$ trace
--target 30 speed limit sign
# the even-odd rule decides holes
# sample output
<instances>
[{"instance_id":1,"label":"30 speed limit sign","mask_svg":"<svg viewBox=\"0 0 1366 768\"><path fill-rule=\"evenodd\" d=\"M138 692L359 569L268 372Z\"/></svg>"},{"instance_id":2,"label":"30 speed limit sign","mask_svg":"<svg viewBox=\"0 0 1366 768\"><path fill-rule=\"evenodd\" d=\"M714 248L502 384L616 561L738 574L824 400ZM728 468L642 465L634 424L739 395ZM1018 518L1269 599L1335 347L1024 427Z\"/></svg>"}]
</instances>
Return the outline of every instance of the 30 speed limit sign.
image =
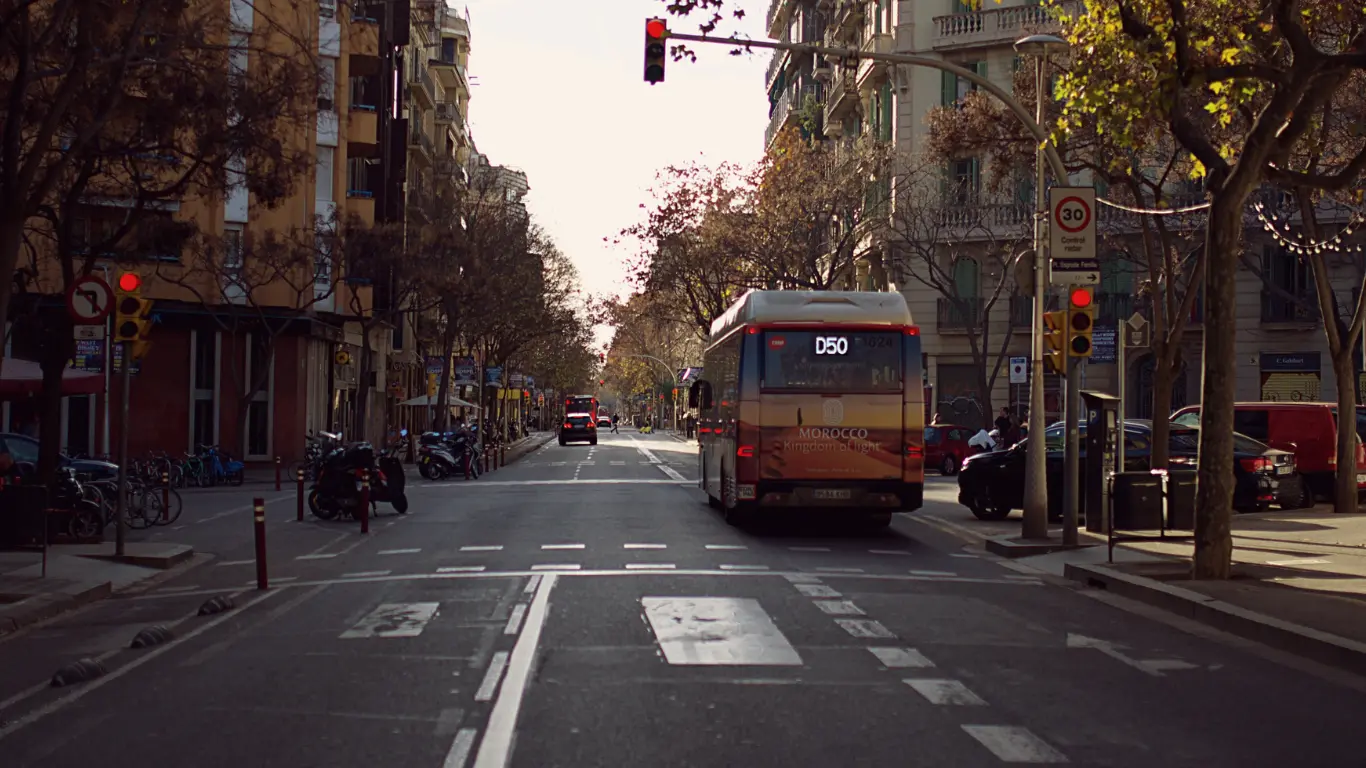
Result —
<instances>
[{"instance_id":1,"label":"30 speed limit sign","mask_svg":"<svg viewBox=\"0 0 1366 768\"><path fill-rule=\"evenodd\" d=\"M1094 187L1052 187L1049 192L1051 259L1096 259L1096 243L1095 224L1096 196Z\"/></svg>"}]
</instances>

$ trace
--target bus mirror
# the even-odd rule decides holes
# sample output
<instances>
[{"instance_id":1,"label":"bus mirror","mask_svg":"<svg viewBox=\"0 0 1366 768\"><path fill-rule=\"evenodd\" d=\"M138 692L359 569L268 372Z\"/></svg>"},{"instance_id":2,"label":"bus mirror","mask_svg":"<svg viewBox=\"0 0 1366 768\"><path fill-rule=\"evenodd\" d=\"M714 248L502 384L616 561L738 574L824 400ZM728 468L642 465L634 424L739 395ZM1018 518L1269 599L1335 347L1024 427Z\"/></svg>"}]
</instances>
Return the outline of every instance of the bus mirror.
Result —
<instances>
[{"instance_id":1,"label":"bus mirror","mask_svg":"<svg viewBox=\"0 0 1366 768\"><path fill-rule=\"evenodd\" d=\"M693 383L688 390L688 396L687 407L690 409L699 409L699 393L702 382L698 381Z\"/></svg>"}]
</instances>

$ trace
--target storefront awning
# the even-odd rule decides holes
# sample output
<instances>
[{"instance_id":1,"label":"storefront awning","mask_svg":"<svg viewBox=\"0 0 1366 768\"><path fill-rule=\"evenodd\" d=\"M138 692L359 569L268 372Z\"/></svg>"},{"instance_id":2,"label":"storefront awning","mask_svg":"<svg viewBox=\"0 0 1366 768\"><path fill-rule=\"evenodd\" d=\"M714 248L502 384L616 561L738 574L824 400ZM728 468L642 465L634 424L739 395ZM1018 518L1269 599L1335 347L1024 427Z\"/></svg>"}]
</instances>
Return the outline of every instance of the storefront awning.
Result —
<instances>
[{"instance_id":1,"label":"storefront awning","mask_svg":"<svg viewBox=\"0 0 1366 768\"><path fill-rule=\"evenodd\" d=\"M439 404L437 397L433 396L424 395L399 403L400 406L426 407ZM448 394L447 401L448 405L455 407L469 408L479 410L479 407L462 399Z\"/></svg>"},{"instance_id":2,"label":"storefront awning","mask_svg":"<svg viewBox=\"0 0 1366 768\"><path fill-rule=\"evenodd\" d=\"M42 386L42 371L39 363L33 361L5 358L0 373L0 399L9 399L41 394ZM104 392L104 374L67 368L63 371L62 396L98 394Z\"/></svg>"}]
</instances>

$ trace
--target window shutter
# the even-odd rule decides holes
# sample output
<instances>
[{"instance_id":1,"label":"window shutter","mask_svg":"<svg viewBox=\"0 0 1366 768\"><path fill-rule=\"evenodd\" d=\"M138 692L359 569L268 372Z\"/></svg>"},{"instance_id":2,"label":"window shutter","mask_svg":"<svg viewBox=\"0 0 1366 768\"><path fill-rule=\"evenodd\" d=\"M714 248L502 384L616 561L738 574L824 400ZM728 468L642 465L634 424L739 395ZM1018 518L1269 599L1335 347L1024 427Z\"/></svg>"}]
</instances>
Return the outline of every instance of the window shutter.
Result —
<instances>
[{"instance_id":1,"label":"window shutter","mask_svg":"<svg viewBox=\"0 0 1366 768\"><path fill-rule=\"evenodd\" d=\"M943 106L952 106L957 100L957 76L945 70L942 74L942 102Z\"/></svg>"},{"instance_id":2,"label":"window shutter","mask_svg":"<svg viewBox=\"0 0 1366 768\"><path fill-rule=\"evenodd\" d=\"M882 111L881 120L881 140L888 141L893 140L894 134L893 128L894 116L894 100L891 82L887 81L882 85L881 104Z\"/></svg>"}]
</instances>

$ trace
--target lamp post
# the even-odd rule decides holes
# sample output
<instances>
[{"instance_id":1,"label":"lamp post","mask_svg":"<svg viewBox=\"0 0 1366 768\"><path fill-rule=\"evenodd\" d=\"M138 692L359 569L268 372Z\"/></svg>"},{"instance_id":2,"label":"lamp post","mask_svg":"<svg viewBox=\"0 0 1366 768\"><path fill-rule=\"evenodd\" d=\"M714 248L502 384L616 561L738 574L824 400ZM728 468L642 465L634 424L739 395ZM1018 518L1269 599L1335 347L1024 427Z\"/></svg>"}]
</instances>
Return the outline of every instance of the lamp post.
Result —
<instances>
[{"instance_id":1,"label":"lamp post","mask_svg":"<svg viewBox=\"0 0 1366 768\"><path fill-rule=\"evenodd\" d=\"M1044 436L1046 425L1044 381L1044 317L1046 310L1045 296L1048 284L1047 221L1045 170L1049 142L1046 138L1036 149L1034 230L1033 323L1031 338L1029 406L1022 537L1026 539L1044 539L1048 538L1047 523L1048 499L1046 481L1046 442ZM1036 104L1035 123L1042 125L1047 65L1050 55L1068 50L1068 43L1060 37L1043 33L1022 38L1013 45L1018 54L1036 57Z\"/></svg>"}]
</instances>

